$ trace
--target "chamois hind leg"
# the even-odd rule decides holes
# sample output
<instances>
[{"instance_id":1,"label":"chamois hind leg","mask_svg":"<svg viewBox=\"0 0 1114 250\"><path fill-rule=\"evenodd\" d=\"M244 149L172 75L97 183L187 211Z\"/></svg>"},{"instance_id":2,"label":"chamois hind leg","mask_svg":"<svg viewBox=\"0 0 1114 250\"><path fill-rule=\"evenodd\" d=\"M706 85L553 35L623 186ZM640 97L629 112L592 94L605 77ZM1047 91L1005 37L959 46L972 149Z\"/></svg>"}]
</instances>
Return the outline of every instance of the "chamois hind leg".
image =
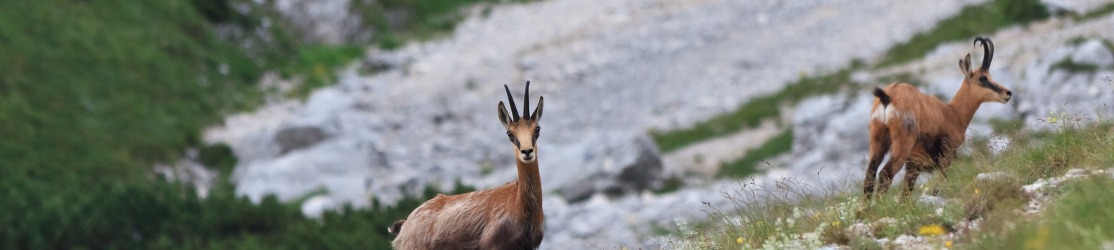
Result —
<instances>
[{"instance_id":1,"label":"chamois hind leg","mask_svg":"<svg viewBox=\"0 0 1114 250\"><path fill-rule=\"evenodd\" d=\"M915 141L914 136L899 136L897 137L892 137L893 139L890 152L891 157L879 174L879 185L878 190L883 193L887 191L892 182L892 181L896 174L908 160L910 158Z\"/></svg>"},{"instance_id":2,"label":"chamois hind leg","mask_svg":"<svg viewBox=\"0 0 1114 250\"><path fill-rule=\"evenodd\" d=\"M915 184L920 173L920 172L926 167L911 161L907 162L906 173L904 177L906 188L903 193L903 197L908 197L911 193L915 187Z\"/></svg>"},{"instance_id":3,"label":"chamois hind leg","mask_svg":"<svg viewBox=\"0 0 1114 250\"><path fill-rule=\"evenodd\" d=\"M878 129L877 131L873 131L870 142L870 159L866 171L863 186L863 191L868 200L872 198L875 187L875 178L879 166L887 153L888 153L891 146L888 129Z\"/></svg>"}]
</instances>

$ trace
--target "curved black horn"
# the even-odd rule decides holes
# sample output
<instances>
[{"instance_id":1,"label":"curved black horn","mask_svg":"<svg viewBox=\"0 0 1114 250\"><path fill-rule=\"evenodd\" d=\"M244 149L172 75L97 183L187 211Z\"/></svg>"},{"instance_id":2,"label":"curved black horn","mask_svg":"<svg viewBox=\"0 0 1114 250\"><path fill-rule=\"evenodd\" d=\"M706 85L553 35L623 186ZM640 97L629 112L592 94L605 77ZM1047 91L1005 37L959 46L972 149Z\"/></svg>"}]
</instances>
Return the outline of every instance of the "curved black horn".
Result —
<instances>
[{"instance_id":1,"label":"curved black horn","mask_svg":"<svg viewBox=\"0 0 1114 250\"><path fill-rule=\"evenodd\" d=\"M509 90L509 87L505 84L504 86L506 91L511 109L511 113L512 115L513 121L519 121L520 117L514 101L512 96Z\"/></svg>"},{"instance_id":2,"label":"curved black horn","mask_svg":"<svg viewBox=\"0 0 1114 250\"><path fill-rule=\"evenodd\" d=\"M984 49L984 56L982 64L980 68L985 71L988 70L992 60L994 51L994 46L991 40L987 38L980 37L976 37L973 44L977 46L977 42L982 42Z\"/></svg>"},{"instance_id":3,"label":"curved black horn","mask_svg":"<svg viewBox=\"0 0 1114 250\"><path fill-rule=\"evenodd\" d=\"M531 119L529 112L530 112L529 103L530 102L529 95L529 91L530 81L527 81L525 90L524 99L524 108L522 116L526 119L529 120Z\"/></svg>"}]
</instances>

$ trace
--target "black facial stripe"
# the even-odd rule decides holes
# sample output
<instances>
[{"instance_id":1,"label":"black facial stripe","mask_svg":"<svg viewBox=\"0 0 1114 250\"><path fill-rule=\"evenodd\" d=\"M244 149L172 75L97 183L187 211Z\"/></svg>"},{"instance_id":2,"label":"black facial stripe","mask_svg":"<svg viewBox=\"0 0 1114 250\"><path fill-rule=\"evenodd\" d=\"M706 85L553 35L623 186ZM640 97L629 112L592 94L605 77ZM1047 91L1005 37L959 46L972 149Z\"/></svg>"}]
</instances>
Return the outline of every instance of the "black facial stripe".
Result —
<instances>
[{"instance_id":1,"label":"black facial stripe","mask_svg":"<svg viewBox=\"0 0 1114 250\"><path fill-rule=\"evenodd\" d=\"M998 85L990 83L989 81L980 81L980 86L987 88L997 93L1003 92L1002 91L1002 90Z\"/></svg>"}]
</instances>

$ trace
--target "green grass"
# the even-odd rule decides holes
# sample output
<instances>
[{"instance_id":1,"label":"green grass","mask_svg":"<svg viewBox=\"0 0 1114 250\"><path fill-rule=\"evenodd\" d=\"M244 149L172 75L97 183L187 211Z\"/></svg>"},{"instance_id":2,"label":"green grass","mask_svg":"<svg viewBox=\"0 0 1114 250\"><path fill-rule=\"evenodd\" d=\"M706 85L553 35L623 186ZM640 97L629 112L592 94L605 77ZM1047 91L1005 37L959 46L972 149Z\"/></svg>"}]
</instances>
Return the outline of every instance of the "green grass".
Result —
<instances>
[{"instance_id":1,"label":"green grass","mask_svg":"<svg viewBox=\"0 0 1114 250\"><path fill-rule=\"evenodd\" d=\"M216 39L209 23L191 7L191 2L178 0L154 2L102 1L80 2L45 0L41 1L6 1L0 5L0 53L5 57L0 62L0 135L0 159L5 179L29 179L58 184L67 181L86 183L120 181L146 178L148 163L176 159L184 147L198 144L199 131L204 127L219 121L223 113L250 108L260 97L255 85L262 69L236 47ZM227 65L227 75L220 72L221 65ZM69 174L75 178L59 178Z\"/></svg>"},{"instance_id":2,"label":"green grass","mask_svg":"<svg viewBox=\"0 0 1114 250\"><path fill-rule=\"evenodd\" d=\"M932 30L915 35L907 42L892 47L875 67L880 68L902 64L922 58L929 52L942 43L967 40L971 40L976 36L988 34L1005 27L1017 24L1026 24L1033 21L1044 19L1050 16L1045 7L1037 0L997 0L987 3L965 7L956 15L938 22Z\"/></svg>"},{"instance_id":3,"label":"green grass","mask_svg":"<svg viewBox=\"0 0 1114 250\"><path fill-rule=\"evenodd\" d=\"M735 204L731 207L710 209L709 220L702 228L683 230L674 245L704 249L748 249L785 247L784 243L801 243L814 246L831 244L852 245L858 248L879 248L872 238L882 237L892 239L901 235L923 235L929 243L942 247L947 243L945 238L934 236L930 229L937 228L945 233L954 231L962 221L982 218L981 230L960 236L952 242L956 248L991 249L1023 249L1026 242L1045 237L1047 246L1068 249L1087 249L1114 239L1110 226L1114 224L1112 214L1107 212L1114 194L1114 182L1104 177L1101 182L1083 181L1063 190L1064 196L1049 207L1048 216L1035 222L1025 220L1013 211L1025 205L1028 198L1020 190L1020 186L1045 178L1062 176L1068 169L1114 165L1114 124L1106 119L1087 126L1072 120L1048 124L1051 130L1037 132L1017 131L1009 135L1012 145L1000 154L991 154L985 142L971 142L971 153L957 158L944 178L937 174L913 191L912 197L935 193L949 202L939 209L901 197L901 183L895 183L890 192L865 203L859 186L830 190L821 194L807 194L799 192L805 186L793 180L780 181L777 190L768 190L760 186L746 185L726 193ZM1008 176L992 181L974 181L978 173L1003 172ZM858 223L874 237L849 233L848 228Z\"/></svg>"},{"instance_id":4,"label":"green grass","mask_svg":"<svg viewBox=\"0 0 1114 250\"><path fill-rule=\"evenodd\" d=\"M793 136L792 129L786 129L785 131L767 141L762 145L754 149L748 150L743 157L728 163L721 164L718 175L727 177L740 178L748 176L757 172L758 165L770 158L790 152L793 140Z\"/></svg>"},{"instance_id":5,"label":"green grass","mask_svg":"<svg viewBox=\"0 0 1114 250\"><path fill-rule=\"evenodd\" d=\"M1075 18L1076 21L1079 22L1090 20L1092 19L1109 15L1114 12L1114 3L1109 3L1093 10L1089 12L1078 15Z\"/></svg>"},{"instance_id":6,"label":"green grass","mask_svg":"<svg viewBox=\"0 0 1114 250\"><path fill-rule=\"evenodd\" d=\"M396 219L403 218L424 199L413 198L392 206L375 205L369 210L347 210L342 213L327 213L321 221L303 218L297 203L283 204L271 197L256 205L234 193L227 179L237 161L227 145L201 145L200 130L220 122L223 115L252 108L262 102L263 91L256 85L263 72L274 70L291 77L301 75L309 82L294 94L308 93L309 89L336 81L331 71L362 55L358 45L326 46L305 44L284 29L283 21L272 17L274 25L263 31L270 39L250 37L217 38L215 25L235 25L254 35L261 19L275 14L256 9L243 14L230 7L248 0L85 1L43 0L39 1L0 1L0 106L0 239L1 249L386 249L390 238L383 229ZM199 149L199 161L223 174L206 199L199 199L189 184L169 183L151 173L151 164L176 161L190 147ZM446 2L412 1L417 4Z\"/></svg>"},{"instance_id":7,"label":"green grass","mask_svg":"<svg viewBox=\"0 0 1114 250\"><path fill-rule=\"evenodd\" d=\"M670 131L650 131L650 135L663 152L670 152L698 142L722 136L748 128L757 127L763 120L779 118L781 106L795 104L808 97L834 93L855 85L850 81L850 76L853 71L862 67L861 63L853 62L851 68L841 70L832 74L812 77L803 77L799 80L788 85L779 92L769 95L755 98L742 105L735 111L715 116L706 121L700 122L688 128Z\"/></svg>"},{"instance_id":8,"label":"green grass","mask_svg":"<svg viewBox=\"0 0 1114 250\"><path fill-rule=\"evenodd\" d=\"M452 31L458 22L465 17L465 13L461 10L468 6L479 4L490 4L512 2L530 2L535 0L386 0L382 1L351 1L350 10L360 13L363 18L363 25L376 31L372 41L384 49L394 49L404 46L407 40L424 40L437 37Z\"/></svg>"},{"instance_id":9,"label":"green grass","mask_svg":"<svg viewBox=\"0 0 1114 250\"><path fill-rule=\"evenodd\" d=\"M1058 69L1065 70L1071 73L1092 73L1098 71L1099 67L1097 65L1086 63L1081 63L1075 62L1069 57L1063 59L1052 65L1049 69L1050 72Z\"/></svg>"},{"instance_id":10,"label":"green grass","mask_svg":"<svg viewBox=\"0 0 1114 250\"><path fill-rule=\"evenodd\" d=\"M1110 241L1114 239L1114 210L1110 209L1114 204L1114 181L1107 177L1092 177L1066 185L1063 191L1064 195L1048 206L1041 219L1018 221L1015 227L998 228L981 232L975 241L963 248L967 249L1102 249L1108 246Z\"/></svg>"}]
</instances>

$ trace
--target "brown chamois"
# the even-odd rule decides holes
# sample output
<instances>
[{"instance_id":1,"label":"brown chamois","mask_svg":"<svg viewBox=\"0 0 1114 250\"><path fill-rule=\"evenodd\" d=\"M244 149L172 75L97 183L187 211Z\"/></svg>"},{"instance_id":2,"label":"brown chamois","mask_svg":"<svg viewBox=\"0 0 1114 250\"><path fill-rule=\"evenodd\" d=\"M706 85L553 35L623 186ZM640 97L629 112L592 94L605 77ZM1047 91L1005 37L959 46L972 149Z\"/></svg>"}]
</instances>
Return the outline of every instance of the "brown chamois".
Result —
<instances>
[{"instance_id":1,"label":"brown chamois","mask_svg":"<svg viewBox=\"0 0 1114 250\"><path fill-rule=\"evenodd\" d=\"M878 190L884 193L889 187L896 173L905 165L907 170L904 179L907 186L903 195L909 196L921 171L939 170L943 174L959 146L964 142L966 129L980 105L985 102L1007 103L1012 98L1012 92L994 81L989 73L989 69L994 51L994 46L990 39L977 37L974 44L982 43L984 50L982 65L976 71L971 69L970 54L959 61L959 67L964 76L961 87L949 103L944 103L934 96L924 94L915 87L906 83L893 83L882 89L875 87L873 93L876 97L871 111L869 127L870 135L870 160L866 172L863 189L867 199L871 199L875 186L875 174L885 155L889 153L891 158L878 174Z\"/></svg>"},{"instance_id":2,"label":"brown chamois","mask_svg":"<svg viewBox=\"0 0 1114 250\"><path fill-rule=\"evenodd\" d=\"M498 116L501 123L505 127L516 156L518 180L492 189L450 196L441 194L415 209L406 220L395 222L387 231L398 235L392 243L393 248L404 250L503 249L536 249L542 241L544 234L541 184L537 159L537 140L540 134L538 122L542 116L544 98L540 98L534 113L529 115L529 80L526 85L524 109L521 118L508 87L504 84L512 112L508 113L502 101L498 105Z\"/></svg>"}]
</instances>

